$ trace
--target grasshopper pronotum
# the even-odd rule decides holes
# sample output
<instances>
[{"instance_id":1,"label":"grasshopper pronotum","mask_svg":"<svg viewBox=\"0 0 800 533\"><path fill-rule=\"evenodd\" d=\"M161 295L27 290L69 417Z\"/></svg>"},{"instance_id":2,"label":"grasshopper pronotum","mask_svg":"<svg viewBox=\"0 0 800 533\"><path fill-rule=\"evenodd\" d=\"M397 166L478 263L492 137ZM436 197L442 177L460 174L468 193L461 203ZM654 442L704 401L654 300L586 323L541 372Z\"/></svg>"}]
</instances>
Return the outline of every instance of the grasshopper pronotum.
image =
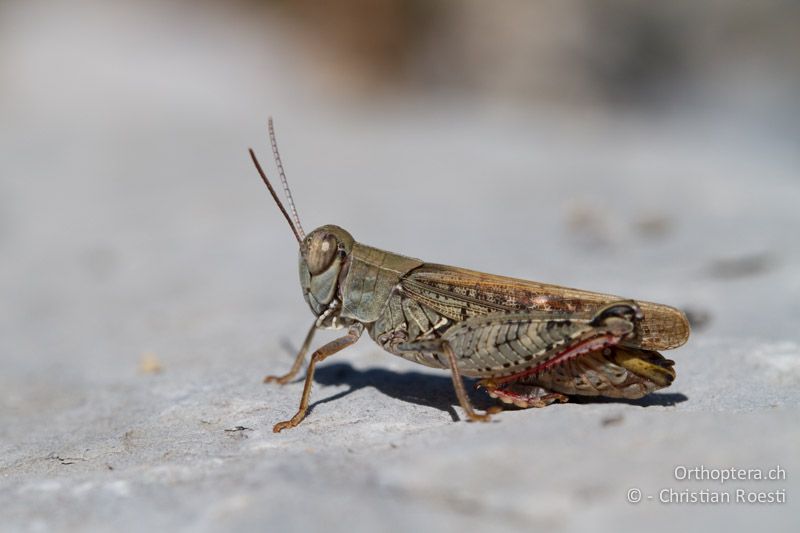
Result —
<instances>
[{"instance_id":1,"label":"grasshopper pronotum","mask_svg":"<svg viewBox=\"0 0 800 533\"><path fill-rule=\"evenodd\" d=\"M364 331L390 353L427 366L450 370L456 396L469 421L488 421L490 414L475 412L466 393L462 376L483 378L477 384L500 401L520 407L543 407L557 401L566 402L571 394L635 399L671 384L675 377L674 362L654 351L676 348L686 342L691 329L683 312L665 305L434 264L360 244L343 228L326 224L305 236L288 186L270 118L269 133L274 156L292 216L287 212L251 149L250 154L259 173L292 230L299 244L299 274L304 296L316 317L289 372L281 376L267 376L264 381L285 384L299 373L316 329L348 329L345 335L315 350L308 365L299 409L291 419L274 425L274 432L299 425L307 411L316 364L356 342Z\"/></svg>"}]
</instances>

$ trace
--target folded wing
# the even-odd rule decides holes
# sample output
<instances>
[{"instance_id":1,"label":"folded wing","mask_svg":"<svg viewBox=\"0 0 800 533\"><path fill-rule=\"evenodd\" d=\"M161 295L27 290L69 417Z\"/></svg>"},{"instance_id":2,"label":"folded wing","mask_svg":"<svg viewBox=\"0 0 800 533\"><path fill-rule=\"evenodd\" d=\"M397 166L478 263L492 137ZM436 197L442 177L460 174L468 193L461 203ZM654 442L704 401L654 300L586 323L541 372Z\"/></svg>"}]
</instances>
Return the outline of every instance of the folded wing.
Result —
<instances>
[{"instance_id":1,"label":"folded wing","mask_svg":"<svg viewBox=\"0 0 800 533\"><path fill-rule=\"evenodd\" d=\"M404 293L419 303L454 321L462 321L474 317L500 312L515 313L537 311L545 311L564 316L573 314L577 318L589 318L603 305L624 299L618 296L575 289L542 283L482 273L449 266L426 263L410 272L402 278L401 286ZM647 350L664 350L679 347L687 341L690 330L685 314L674 307L635 299L644 316L637 324L635 335L626 344Z\"/></svg>"}]
</instances>

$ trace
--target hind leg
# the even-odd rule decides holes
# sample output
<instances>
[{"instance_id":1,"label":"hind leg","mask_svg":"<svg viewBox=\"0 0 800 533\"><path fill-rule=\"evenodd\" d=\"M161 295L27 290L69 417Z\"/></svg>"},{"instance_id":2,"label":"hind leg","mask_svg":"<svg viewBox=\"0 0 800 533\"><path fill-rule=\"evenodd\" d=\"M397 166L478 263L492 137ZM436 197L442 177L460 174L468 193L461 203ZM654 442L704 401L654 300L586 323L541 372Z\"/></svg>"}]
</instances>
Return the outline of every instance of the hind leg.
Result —
<instances>
[{"instance_id":1,"label":"hind leg","mask_svg":"<svg viewBox=\"0 0 800 533\"><path fill-rule=\"evenodd\" d=\"M565 403L570 399L566 395L552 391L543 387L536 385L513 382L498 385L490 379L484 379L479 382L478 386L484 388L491 397L498 399L504 403L513 405L520 408L545 407L555 402Z\"/></svg>"}]
</instances>

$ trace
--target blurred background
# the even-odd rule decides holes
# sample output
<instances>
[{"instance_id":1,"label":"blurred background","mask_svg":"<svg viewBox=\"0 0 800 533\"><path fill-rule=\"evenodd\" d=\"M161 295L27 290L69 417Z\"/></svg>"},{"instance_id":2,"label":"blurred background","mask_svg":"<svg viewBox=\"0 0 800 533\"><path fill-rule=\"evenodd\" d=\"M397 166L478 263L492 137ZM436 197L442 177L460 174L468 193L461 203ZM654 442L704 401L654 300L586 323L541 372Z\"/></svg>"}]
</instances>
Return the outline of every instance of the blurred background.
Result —
<instances>
[{"instance_id":1,"label":"blurred background","mask_svg":"<svg viewBox=\"0 0 800 533\"><path fill-rule=\"evenodd\" d=\"M362 242L435 262L668 303L687 310L696 328L692 341L677 355L680 390L681 362L716 350L720 370L731 345L776 355L761 367L799 384L800 225L800 3L792 1L699 1L565 0L482 2L477 0L207 1L0 1L0 417L0 444L23 459L31 448L18 435L53 424L53 416L93 402L92 390L108 390L108 404L120 406L133 378L156 369L209 384L222 374L253 382L255 402L261 374L282 370L290 361L280 343L288 337L296 346L311 320L296 279L296 243L249 162L246 147L253 146L275 179L266 132L267 117L273 115L288 177L305 229L336 222ZM364 340L353 351L369 364L404 367ZM45 453L51 436L39 435Z\"/></svg>"},{"instance_id":2,"label":"blurred background","mask_svg":"<svg viewBox=\"0 0 800 533\"><path fill-rule=\"evenodd\" d=\"M161 351L175 338L218 336L225 345L233 324L255 328L269 305L306 313L295 283L295 249L289 232L256 177L244 150L253 145L269 165L265 119L274 116L287 170L306 229L332 222L346 226L360 241L443 263L668 301L691 311L724 334L795 334L795 323L775 324L770 308L749 313L753 301L771 300L776 313L800 313L795 269L761 287L759 275L797 260L798 141L800 132L800 5L793 1L641 2L622 0L508 1L490 6L478 1L379 0L367 1L101 2L82 0L66 3L3 0L0 4L0 239L2 357L5 365L63 364L81 353L107 371L148 344Z\"/></svg>"}]
</instances>

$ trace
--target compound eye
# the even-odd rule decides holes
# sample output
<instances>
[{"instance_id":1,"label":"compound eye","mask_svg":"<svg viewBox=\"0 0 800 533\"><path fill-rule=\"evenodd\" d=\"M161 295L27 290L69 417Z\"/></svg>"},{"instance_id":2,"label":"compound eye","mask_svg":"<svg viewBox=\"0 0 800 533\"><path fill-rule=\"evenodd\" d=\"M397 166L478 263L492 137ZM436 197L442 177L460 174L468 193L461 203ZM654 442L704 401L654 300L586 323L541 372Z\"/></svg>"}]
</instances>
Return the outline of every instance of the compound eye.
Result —
<instances>
[{"instance_id":1,"label":"compound eye","mask_svg":"<svg viewBox=\"0 0 800 533\"><path fill-rule=\"evenodd\" d=\"M325 233L311 236L308 248L306 259L309 271L313 275L319 274L327 269L332 263L336 255L338 242L336 238L330 234Z\"/></svg>"}]
</instances>

